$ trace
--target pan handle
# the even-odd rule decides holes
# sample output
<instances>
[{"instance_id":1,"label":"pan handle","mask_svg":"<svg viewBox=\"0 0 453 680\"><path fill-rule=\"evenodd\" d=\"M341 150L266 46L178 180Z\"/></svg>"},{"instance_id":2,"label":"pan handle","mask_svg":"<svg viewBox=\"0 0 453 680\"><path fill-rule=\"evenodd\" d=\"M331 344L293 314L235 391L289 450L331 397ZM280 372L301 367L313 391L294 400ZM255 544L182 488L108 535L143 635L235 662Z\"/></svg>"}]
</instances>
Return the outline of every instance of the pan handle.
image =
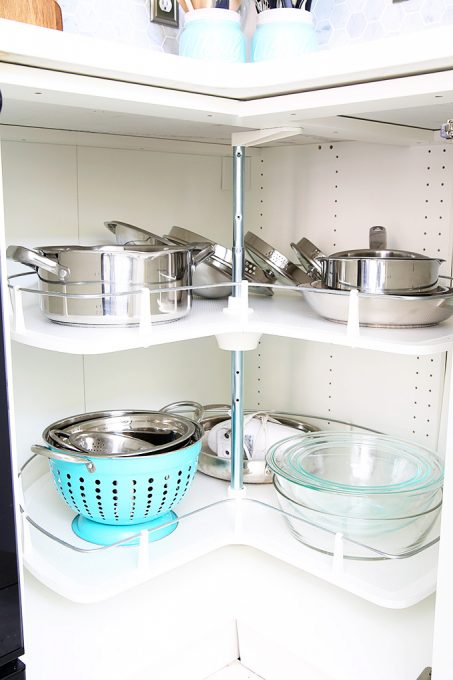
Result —
<instances>
[{"instance_id":1,"label":"pan handle","mask_svg":"<svg viewBox=\"0 0 453 680\"><path fill-rule=\"evenodd\" d=\"M387 250L387 239L386 228L382 226L372 226L369 231L369 248L372 250Z\"/></svg>"},{"instance_id":2,"label":"pan handle","mask_svg":"<svg viewBox=\"0 0 453 680\"><path fill-rule=\"evenodd\" d=\"M84 464L90 473L94 473L96 470L94 463L89 459L81 455L70 454L60 450L40 445L32 445L31 449L33 453L43 456L49 459L54 459L77 464Z\"/></svg>"},{"instance_id":3,"label":"pan handle","mask_svg":"<svg viewBox=\"0 0 453 680\"><path fill-rule=\"evenodd\" d=\"M212 254L214 250L214 246L211 244L202 243L204 244L190 244L191 249L193 249L200 245L202 246L202 249L192 255L192 266L195 268L205 260Z\"/></svg>"},{"instance_id":4,"label":"pan handle","mask_svg":"<svg viewBox=\"0 0 453 680\"><path fill-rule=\"evenodd\" d=\"M324 253L312 242L308 239L304 237L297 242L298 243L291 242L291 247L296 254L301 265L305 272L314 280L321 278L322 274L322 264L319 260L320 257L324 257Z\"/></svg>"},{"instance_id":5,"label":"pan handle","mask_svg":"<svg viewBox=\"0 0 453 680\"><path fill-rule=\"evenodd\" d=\"M39 251L21 246L12 245L7 248L6 254L8 258L25 265L35 268L41 268L55 275L61 280L67 279L71 271L66 267L59 265L58 262L46 257Z\"/></svg>"},{"instance_id":6,"label":"pan handle","mask_svg":"<svg viewBox=\"0 0 453 680\"><path fill-rule=\"evenodd\" d=\"M200 403L190 400L185 401L181 401L173 402L159 409L160 412L177 413L185 412L190 411L193 415L193 420L199 423L204 413L204 407Z\"/></svg>"},{"instance_id":7,"label":"pan handle","mask_svg":"<svg viewBox=\"0 0 453 680\"><path fill-rule=\"evenodd\" d=\"M54 441L63 449L68 449L75 452L80 452L80 449L78 449L69 442L69 436L64 430L52 429L49 432L49 437Z\"/></svg>"}]
</instances>

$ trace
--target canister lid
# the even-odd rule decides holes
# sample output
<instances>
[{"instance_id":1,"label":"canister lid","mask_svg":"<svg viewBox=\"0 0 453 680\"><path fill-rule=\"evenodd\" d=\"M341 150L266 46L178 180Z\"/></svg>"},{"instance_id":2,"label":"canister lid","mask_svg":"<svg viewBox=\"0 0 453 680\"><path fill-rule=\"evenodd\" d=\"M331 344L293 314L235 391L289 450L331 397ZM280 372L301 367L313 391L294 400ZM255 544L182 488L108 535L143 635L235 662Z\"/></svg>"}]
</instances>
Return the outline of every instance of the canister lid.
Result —
<instances>
[{"instance_id":1,"label":"canister lid","mask_svg":"<svg viewBox=\"0 0 453 680\"><path fill-rule=\"evenodd\" d=\"M231 10L216 8L203 8L187 12L185 15L185 22L188 23L195 21L228 21L238 23L240 22L240 16L238 12Z\"/></svg>"},{"instance_id":2,"label":"canister lid","mask_svg":"<svg viewBox=\"0 0 453 680\"><path fill-rule=\"evenodd\" d=\"M275 9L266 10L258 14L257 25L269 24L270 23L283 22L294 23L292 22L303 23L313 27L313 17L311 13L303 9L291 8L277 8Z\"/></svg>"}]
</instances>

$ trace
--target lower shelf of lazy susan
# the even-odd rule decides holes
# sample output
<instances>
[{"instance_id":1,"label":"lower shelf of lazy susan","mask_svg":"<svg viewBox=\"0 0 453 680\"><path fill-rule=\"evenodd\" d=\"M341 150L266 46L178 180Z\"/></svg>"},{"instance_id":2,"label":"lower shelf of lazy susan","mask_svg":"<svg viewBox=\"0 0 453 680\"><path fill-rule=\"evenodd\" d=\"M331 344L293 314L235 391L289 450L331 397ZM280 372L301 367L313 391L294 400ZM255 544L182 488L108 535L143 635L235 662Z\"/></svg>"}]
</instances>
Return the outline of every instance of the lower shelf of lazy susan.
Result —
<instances>
[{"instance_id":1,"label":"lower shelf of lazy susan","mask_svg":"<svg viewBox=\"0 0 453 680\"><path fill-rule=\"evenodd\" d=\"M263 552L380 606L392 608L404 608L414 605L435 591L438 549L437 544L411 557L371 562L334 559L303 545L291 535L284 517L276 509L278 505L273 485L247 485L245 499L233 499L228 496L228 483L197 473L192 488L176 509L179 520L177 529L162 540L137 546L97 546L79 539L70 528L75 515L56 492L45 461L34 460L23 476L24 560L26 568L41 582L64 597L77 602L102 601L222 547L244 545Z\"/></svg>"}]
</instances>

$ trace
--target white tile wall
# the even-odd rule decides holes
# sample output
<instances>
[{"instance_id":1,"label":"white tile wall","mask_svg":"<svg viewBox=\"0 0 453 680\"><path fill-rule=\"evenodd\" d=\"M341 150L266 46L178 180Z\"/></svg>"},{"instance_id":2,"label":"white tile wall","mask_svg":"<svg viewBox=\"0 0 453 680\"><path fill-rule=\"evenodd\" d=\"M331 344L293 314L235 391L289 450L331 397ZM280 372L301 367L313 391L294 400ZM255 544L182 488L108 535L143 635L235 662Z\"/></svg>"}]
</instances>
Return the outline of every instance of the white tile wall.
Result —
<instances>
[{"instance_id":1,"label":"white tile wall","mask_svg":"<svg viewBox=\"0 0 453 680\"><path fill-rule=\"evenodd\" d=\"M170 27L164 27L150 21L151 0L87 0L59 0L63 19L63 31L80 34L128 44L153 50L177 53L178 49L177 44L178 30Z\"/></svg>"},{"instance_id":2,"label":"white tile wall","mask_svg":"<svg viewBox=\"0 0 453 680\"><path fill-rule=\"evenodd\" d=\"M320 46L327 48L337 45L363 42L384 37L417 31L445 24L453 24L453 0L403 0L397 3L390 0L314 0L312 7L313 16Z\"/></svg>"}]
</instances>

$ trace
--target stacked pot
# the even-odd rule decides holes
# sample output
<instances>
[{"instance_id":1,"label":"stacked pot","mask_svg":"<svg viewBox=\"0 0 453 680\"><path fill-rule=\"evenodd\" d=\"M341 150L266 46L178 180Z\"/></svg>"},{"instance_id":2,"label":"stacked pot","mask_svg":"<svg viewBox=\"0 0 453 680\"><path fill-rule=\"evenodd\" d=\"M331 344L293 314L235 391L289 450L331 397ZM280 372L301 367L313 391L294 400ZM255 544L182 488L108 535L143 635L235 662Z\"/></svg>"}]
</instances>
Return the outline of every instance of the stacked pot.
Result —
<instances>
[{"instance_id":1,"label":"stacked pot","mask_svg":"<svg viewBox=\"0 0 453 680\"><path fill-rule=\"evenodd\" d=\"M190 487L197 467L203 429L198 421L166 411L121 411L115 410L81 414L52 423L43 432L44 445L34 445L32 451L49 459L50 468L57 490L70 508L78 513L72 524L74 532L80 537L90 542L105 545L123 541L143 530L149 531L149 540L158 540L176 528L174 506L179 503Z\"/></svg>"}]
</instances>

